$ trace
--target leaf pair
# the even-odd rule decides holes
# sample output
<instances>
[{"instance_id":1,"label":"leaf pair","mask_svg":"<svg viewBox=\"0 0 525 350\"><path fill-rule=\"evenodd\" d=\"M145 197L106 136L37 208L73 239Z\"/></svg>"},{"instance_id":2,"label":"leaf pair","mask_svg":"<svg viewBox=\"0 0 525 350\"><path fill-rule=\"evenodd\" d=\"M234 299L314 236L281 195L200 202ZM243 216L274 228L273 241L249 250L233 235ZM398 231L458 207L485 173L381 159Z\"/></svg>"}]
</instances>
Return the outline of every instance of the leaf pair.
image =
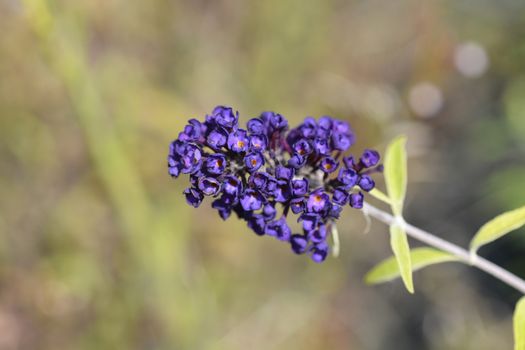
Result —
<instances>
[{"instance_id":1,"label":"leaf pair","mask_svg":"<svg viewBox=\"0 0 525 350\"><path fill-rule=\"evenodd\" d=\"M407 181L407 166L406 143L406 137L400 136L393 140L386 150L384 168L385 179L388 195L387 199L396 218L396 222L390 225L390 244L396 260L398 270L401 276L406 288L410 293L414 293L412 274L412 261L402 213L406 193ZM375 196L387 197L377 190Z\"/></svg>"}]
</instances>

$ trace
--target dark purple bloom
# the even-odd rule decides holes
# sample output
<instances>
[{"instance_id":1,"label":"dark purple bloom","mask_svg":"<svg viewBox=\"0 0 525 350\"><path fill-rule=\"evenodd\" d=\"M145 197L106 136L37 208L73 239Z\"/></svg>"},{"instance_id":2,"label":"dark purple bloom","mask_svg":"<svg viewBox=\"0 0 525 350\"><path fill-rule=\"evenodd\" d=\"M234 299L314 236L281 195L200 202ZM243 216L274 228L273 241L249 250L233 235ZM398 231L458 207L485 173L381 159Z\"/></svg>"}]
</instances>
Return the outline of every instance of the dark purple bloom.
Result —
<instances>
[{"instance_id":1,"label":"dark purple bloom","mask_svg":"<svg viewBox=\"0 0 525 350\"><path fill-rule=\"evenodd\" d=\"M325 210L329 204L330 199L328 195L324 192L320 190L316 190L318 191L313 192L308 198L306 206L309 213L310 212L319 213Z\"/></svg>"},{"instance_id":2,"label":"dark purple bloom","mask_svg":"<svg viewBox=\"0 0 525 350\"><path fill-rule=\"evenodd\" d=\"M248 222L248 227L254 231L257 235L264 235L266 230L266 223L265 219L262 215L258 214L254 214L248 219L247 224Z\"/></svg>"},{"instance_id":3,"label":"dark purple bloom","mask_svg":"<svg viewBox=\"0 0 525 350\"><path fill-rule=\"evenodd\" d=\"M221 185L217 179L209 177L201 177L198 183L198 187L201 192L205 195L208 196L212 196L216 194L220 191L221 187Z\"/></svg>"},{"instance_id":4,"label":"dark purple bloom","mask_svg":"<svg viewBox=\"0 0 525 350\"><path fill-rule=\"evenodd\" d=\"M363 206L364 195L360 192L357 193L354 193L350 195L350 201L349 199L350 205L351 207L357 209L361 209Z\"/></svg>"},{"instance_id":5,"label":"dark purple bloom","mask_svg":"<svg viewBox=\"0 0 525 350\"><path fill-rule=\"evenodd\" d=\"M275 171L275 175L278 180L284 180L289 181L293 178L294 174L295 173L293 168L290 168L282 166L278 165L280 166L277 166Z\"/></svg>"},{"instance_id":6,"label":"dark purple bloom","mask_svg":"<svg viewBox=\"0 0 525 350\"><path fill-rule=\"evenodd\" d=\"M202 154L200 149L194 145L188 144L183 150L180 158L180 162L182 166L181 172L186 174L195 172L195 171L199 170L201 164L202 158Z\"/></svg>"},{"instance_id":7,"label":"dark purple bloom","mask_svg":"<svg viewBox=\"0 0 525 350\"><path fill-rule=\"evenodd\" d=\"M168 166L169 174L173 177L177 178L180 175L182 166L180 162L176 160L173 156L168 156Z\"/></svg>"},{"instance_id":8,"label":"dark purple bloom","mask_svg":"<svg viewBox=\"0 0 525 350\"><path fill-rule=\"evenodd\" d=\"M223 191L226 195L234 197L236 197L241 193L242 189L242 184L240 180L237 177L233 176L228 176L224 178L223 185Z\"/></svg>"},{"instance_id":9,"label":"dark purple bloom","mask_svg":"<svg viewBox=\"0 0 525 350\"><path fill-rule=\"evenodd\" d=\"M204 125L199 122L199 121L195 119L191 119L188 124L184 129L184 131L179 134L179 140L182 141L198 141L201 137L203 134L205 129Z\"/></svg>"},{"instance_id":10,"label":"dark purple bloom","mask_svg":"<svg viewBox=\"0 0 525 350\"><path fill-rule=\"evenodd\" d=\"M332 197L332 201L337 204L341 206L343 206L347 204L349 198L349 194L346 190L338 188L336 189L335 189Z\"/></svg>"},{"instance_id":11,"label":"dark purple bloom","mask_svg":"<svg viewBox=\"0 0 525 350\"><path fill-rule=\"evenodd\" d=\"M273 221L267 224L266 230L266 234L278 238L278 239L283 241L287 241L290 239L291 235L291 230L287 224L285 219L284 217L276 221Z\"/></svg>"},{"instance_id":12,"label":"dark purple bloom","mask_svg":"<svg viewBox=\"0 0 525 350\"><path fill-rule=\"evenodd\" d=\"M319 215L313 214L302 214L299 219L299 221L302 221L303 229L303 230L308 232L309 231L314 230L317 225L320 219Z\"/></svg>"},{"instance_id":13,"label":"dark purple bloom","mask_svg":"<svg viewBox=\"0 0 525 350\"><path fill-rule=\"evenodd\" d=\"M240 199L240 203L244 210L247 211L252 211L261 209L264 201L264 197L263 196L260 192L253 190L247 189L241 197Z\"/></svg>"},{"instance_id":14,"label":"dark purple bloom","mask_svg":"<svg viewBox=\"0 0 525 350\"><path fill-rule=\"evenodd\" d=\"M320 165L320 169L324 172L329 174L335 172L337 169L339 165L337 161L334 158L330 157L325 157L321 160Z\"/></svg>"},{"instance_id":15,"label":"dark purple bloom","mask_svg":"<svg viewBox=\"0 0 525 350\"><path fill-rule=\"evenodd\" d=\"M254 118L250 120L249 120L247 124L247 129L250 133L255 134L263 134L266 132L266 128L262 120L258 118Z\"/></svg>"},{"instance_id":16,"label":"dark purple bloom","mask_svg":"<svg viewBox=\"0 0 525 350\"><path fill-rule=\"evenodd\" d=\"M305 203L305 202L304 198L293 198L290 203L290 207L292 211L294 214L298 214L304 211Z\"/></svg>"},{"instance_id":17,"label":"dark purple bloom","mask_svg":"<svg viewBox=\"0 0 525 350\"><path fill-rule=\"evenodd\" d=\"M275 208L275 206L271 204L268 204L264 205L262 214L265 220L268 221L275 219L277 211Z\"/></svg>"},{"instance_id":18,"label":"dark purple bloom","mask_svg":"<svg viewBox=\"0 0 525 350\"><path fill-rule=\"evenodd\" d=\"M250 136L249 140L250 144L250 150L256 152L262 152L267 149L268 143L267 138L265 135L259 134L255 134Z\"/></svg>"},{"instance_id":19,"label":"dark purple bloom","mask_svg":"<svg viewBox=\"0 0 525 350\"><path fill-rule=\"evenodd\" d=\"M228 136L227 132L224 129L220 128L213 128L215 129L211 130L207 137L207 145L213 149L217 150L226 145Z\"/></svg>"},{"instance_id":20,"label":"dark purple bloom","mask_svg":"<svg viewBox=\"0 0 525 350\"><path fill-rule=\"evenodd\" d=\"M196 208L199 207L202 202L204 197L202 193L198 190L194 188L187 188L184 192L184 194L186 198L187 203Z\"/></svg>"},{"instance_id":21,"label":"dark purple bloom","mask_svg":"<svg viewBox=\"0 0 525 350\"><path fill-rule=\"evenodd\" d=\"M277 185L274 191L273 190L273 195L275 199L276 202L284 203L288 201L291 197L291 190L289 182L282 180L277 180Z\"/></svg>"},{"instance_id":22,"label":"dark purple bloom","mask_svg":"<svg viewBox=\"0 0 525 350\"><path fill-rule=\"evenodd\" d=\"M322 243L313 247L311 251L311 258L314 262L319 263L323 262L326 258L328 254L329 248L327 244L326 243Z\"/></svg>"},{"instance_id":23,"label":"dark purple bloom","mask_svg":"<svg viewBox=\"0 0 525 350\"><path fill-rule=\"evenodd\" d=\"M314 148L317 153L318 154L322 155L326 155L330 154L331 151L327 140L326 138L316 138L314 141Z\"/></svg>"},{"instance_id":24,"label":"dark purple bloom","mask_svg":"<svg viewBox=\"0 0 525 350\"><path fill-rule=\"evenodd\" d=\"M298 197L303 196L307 194L309 190L309 182L307 179L303 178L304 179L298 179L292 180L292 186L291 184L292 194L294 197Z\"/></svg>"},{"instance_id":25,"label":"dark purple bloom","mask_svg":"<svg viewBox=\"0 0 525 350\"><path fill-rule=\"evenodd\" d=\"M231 107L219 106L201 122L192 118L170 145L167 161L169 174L175 178L188 173L190 185L184 192L187 202L197 208L206 196L213 196L212 207L217 210L221 218L227 220L234 211L237 218L245 221L250 229L259 235L267 234L289 243L296 254L308 253L315 262L325 261L330 249L327 237L329 228L334 226L344 206L348 203L354 208L362 208L364 196L361 192L349 194L357 186L368 192L375 184L370 175L381 170L378 152L366 149L357 162L352 156L342 157L344 166L339 172L337 178L328 175L339 169L339 158L354 142L354 135L348 123L325 116L318 120L308 117L296 128L288 130L288 122L282 115L272 112L266 112L248 121L246 131L240 127L238 114ZM293 215L297 215L304 234L293 234L287 221Z\"/></svg>"},{"instance_id":26,"label":"dark purple bloom","mask_svg":"<svg viewBox=\"0 0 525 350\"><path fill-rule=\"evenodd\" d=\"M228 148L232 151L236 153L239 153L247 151L249 144L248 136L246 131L241 129L239 129L229 134L227 142Z\"/></svg>"},{"instance_id":27,"label":"dark purple bloom","mask_svg":"<svg viewBox=\"0 0 525 350\"><path fill-rule=\"evenodd\" d=\"M338 180L346 190L349 190L356 185L359 178L359 177L356 171L352 169L340 169L338 176Z\"/></svg>"},{"instance_id":28,"label":"dark purple bloom","mask_svg":"<svg viewBox=\"0 0 525 350\"><path fill-rule=\"evenodd\" d=\"M312 148L309 142L305 139L301 139L294 144L293 149L295 153L301 156L305 156L310 154L312 152Z\"/></svg>"},{"instance_id":29,"label":"dark purple bloom","mask_svg":"<svg viewBox=\"0 0 525 350\"><path fill-rule=\"evenodd\" d=\"M295 234L291 236L290 240L292 251L297 254L302 254L306 252L308 247L308 240L303 235Z\"/></svg>"},{"instance_id":30,"label":"dark purple bloom","mask_svg":"<svg viewBox=\"0 0 525 350\"><path fill-rule=\"evenodd\" d=\"M261 119L275 131L281 131L288 128L288 123L286 119L281 115L273 112L263 112L260 117L260 119Z\"/></svg>"},{"instance_id":31,"label":"dark purple bloom","mask_svg":"<svg viewBox=\"0 0 525 350\"><path fill-rule=\"evenodd\" d=\"M365 191L367 191L367 192L371 190L375 187L375 183L373 179L370 176L366 175L362 175L359 180L358 183L359 187Z\"/></svg>"},{"instance_id":32,"label":"dark purple bloom","mask_svg":"<svg viewBox=\"0 0 525 350\"><path fill-rule=\"evenodd\" d=\"M302 125L298 128L300 135L305 138L309 138L314 137L316 132L317 126L317 124L314 118L308 117L306 117Z\"/></svg>"},{"instance_id":33,"label":"dark purple bloom","mask_svg":"<svg viewBox=\"0 0 525 350\"><path fill-rule=\"evenodd\" d=\"M325 225L319 225L318 229L313 230L308 233L308 238L311 242L315 243L319 243L324 242L327 236L327 230Z\"/></svg>"},{"instance_id":34,"label":"dark purple bloom","mask_svg":"<svg viewBox=\"0 0 525 350\"><path fill-rule=\"evenodd\" d=\"M334 149L341 151L345 151L347 150L353 145L354 141L352 135L345 134L341 133L333 133L332 136L332 145Z\"/></svg>"},{"instance_id":35,"label":"dark purple bloom","mask_svg":"<svg viewBox=\"0 0 525 350\"><path fill-rule=\"evenodd\" d=\"M223 220L225 220L231 215L232 209L231 197L225 196L222 197L212 202L212 208L217 209L220 216Z\"/></svg>"},{"instance_id":36,"label":"dark purple bloom","mask_svg":"<svg viewBox=\"0 0 525 350\"><path fill-rule=\"evenodd\" d=\"M212 115L216 123L221 126L230 129L234 127L237 123L238 119L238 114L234 113L232 107L218 106L213 110Z\"/></svg>"},{"instance_id":37,"label":"dark purple bloom","mask_svg":"<svg viewBox=\"0 0 525 350\"><path fill-rule=\"evenodd\" d=\"M369 149L366 149L360 158L360 161L363 166L363 167L368 168L372 167L378 164L380 157L379 153L377 151Z\"/></svg>"},{"instance_id":38,"label":"dark purple bloom","mask_svg":"<svg viewBox=\"0 0 525 350\"><path fill-rule=\"evenodd\" d=\"M225 156L222 154L213 154L207 157L205 164L206 166L206 170L209 174L218 175L222 174L225 170L227 165L227 161Z\"/></svg>"},{"instance_id":39,"label":"dark purple bloom","mask_svg":"<svg viewBox=\"0 0 525 350\"><path fill-rule=\"evenodd\" d=\"M306 164L306 158L300 155L296 154L289 159L288 164L291 167L295 169L298 169L302 167Z\"/></svg>"},{"instance_id":40,"label":"dark purple bloom","mask_svg":"<svg viewBox=\"0 0 525 350\"><path fill-rule=\"evenodd\" d=\"M244 158L244 162L248 171L253 172L257 171L260 167L264 165L264 160L261 154L259 153L250 153Z\"/></svg>"}]
</instances>

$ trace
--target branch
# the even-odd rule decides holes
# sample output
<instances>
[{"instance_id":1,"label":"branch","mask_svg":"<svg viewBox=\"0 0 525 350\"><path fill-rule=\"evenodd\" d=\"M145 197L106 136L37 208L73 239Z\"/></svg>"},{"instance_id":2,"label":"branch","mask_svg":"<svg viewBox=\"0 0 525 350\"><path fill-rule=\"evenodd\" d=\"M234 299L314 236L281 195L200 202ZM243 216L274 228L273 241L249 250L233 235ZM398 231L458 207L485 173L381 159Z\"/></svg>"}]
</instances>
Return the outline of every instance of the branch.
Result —
<instances>
[{"instance_id":1,"label":"branch","mask_svg":"<svg viewBox=\"0 0 525 350\"><path fill-rule=\"evenodd\" d=\"M519 291L525 295L525 281L521 278L517 276L497 265L477 255L471 256L467 250L459 246L438 237L428 232L407 223L405 223L406 234L411 237L430 246L451 254L455 256L461 261L482 270ZM392 224L397 221L392 215L373 206L364 202L364 209L369 215L388 225Z\"/></svg>"}]
</instances>

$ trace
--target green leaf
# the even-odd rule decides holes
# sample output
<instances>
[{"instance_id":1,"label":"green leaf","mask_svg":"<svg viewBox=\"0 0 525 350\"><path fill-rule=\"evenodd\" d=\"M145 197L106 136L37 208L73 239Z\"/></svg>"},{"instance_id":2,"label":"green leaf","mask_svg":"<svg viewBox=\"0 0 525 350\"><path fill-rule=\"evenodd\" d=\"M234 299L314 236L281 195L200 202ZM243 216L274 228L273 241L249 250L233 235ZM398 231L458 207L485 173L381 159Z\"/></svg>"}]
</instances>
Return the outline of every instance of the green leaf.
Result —
<instances>
[{"instance_id":1,"label":"green leaf","mask_svg":"<svg viewBox=\"0 0 525 350\"><path fill-rule=\"evenodd\" d=\"M428 266L440 263L455 261L459 260L451 254L436 249L423 247L425 248L416 248L410 251L412 266L412 271L416 271ZM397 263L396 257L390 257L377 265L370 271L369 271L365 277L365 282L368 284L376 284L390 281L400 277L399 269Z\"/></svg>"},{"instance_id":2,"label":"green leaf","mask_svg":"<svg viewBox=\"0 0 525 350\"><path fill-rule=\"evenodd\" d=\"M407 180L407 166L406 143L406 136L397 136L389 145L386 150L384 166L384 173L388 196L391 201L391 205L394 215L401 216L404 201L406 192Z\"/></svg>"},{"instance_id":3,"label":"green leaf","mask_svg":"<svg viewBox=\"0 0 525 350\"><path fill-rule=\"evenodd\" d=\"M517 303L513 318L514 328L515 345L514 350L525 350L525 297L523 297Z\"/></svg>"},{"instance_id":4,"label":"green leaf","mask_svg":"<svg viewBox=\"0 0 525 350\"><path fill-rule=\"evenodd\" d=\"M400 272L401 276L406 288L409 292L413 294L414 290L412 276L412 267L410 251L406 233L401 225L395 223L390 226L390 241L393 252L397 262L398 268Z\"/></svg>"},{"instance_id":5,"label":"green leaf","mask_svg":"<svg viewBox=\"0 0 525 350\"><path fill-rule=\"evenodd\" d=\"M388 204L391 204L390 198L385 194L376 188L375 188L368 192L371 196L372 196L381 201Z\"/></svg>"},{"instance_id":6,"label":"green leaf","mask_svg":"<svg viewBox=\"0 0 525 350\"><path fill-rule=\"evenodd\" d=\"M470 249L472 253L475 253L480 247L497 239L505 235L510 232L519 228L525 224L525 206L508 212L507 212L500 215L488 222L480 228L470 243Z\"/></svg>"}]
</instances>

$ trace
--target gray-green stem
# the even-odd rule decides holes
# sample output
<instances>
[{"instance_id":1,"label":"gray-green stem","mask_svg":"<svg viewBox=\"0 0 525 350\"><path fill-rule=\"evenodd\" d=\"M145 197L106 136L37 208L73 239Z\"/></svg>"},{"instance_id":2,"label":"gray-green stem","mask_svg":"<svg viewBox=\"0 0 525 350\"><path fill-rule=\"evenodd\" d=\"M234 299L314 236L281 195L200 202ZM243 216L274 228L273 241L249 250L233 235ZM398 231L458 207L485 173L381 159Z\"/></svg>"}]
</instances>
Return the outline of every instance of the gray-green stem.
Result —
<instances>
[{"instance_id":1,"label":"gray-green stem","mask_svg":"<svg viewBox=\"0 0 525 350\"><path fill-rule=\"evenodd\" d=\"M479 256L470 254L466 249L440 238L429 232L423 230L405 222L405 227L407 235L417 240L430 246L448 253L455 256L461 261L477 268L489 274L519 291L525 295L525 280L519 277L497 265ZM367 203L364 203L364 210L371 216L388 225L398 221L396 218L390 214Z\"/></svg>"}]
</instances>

